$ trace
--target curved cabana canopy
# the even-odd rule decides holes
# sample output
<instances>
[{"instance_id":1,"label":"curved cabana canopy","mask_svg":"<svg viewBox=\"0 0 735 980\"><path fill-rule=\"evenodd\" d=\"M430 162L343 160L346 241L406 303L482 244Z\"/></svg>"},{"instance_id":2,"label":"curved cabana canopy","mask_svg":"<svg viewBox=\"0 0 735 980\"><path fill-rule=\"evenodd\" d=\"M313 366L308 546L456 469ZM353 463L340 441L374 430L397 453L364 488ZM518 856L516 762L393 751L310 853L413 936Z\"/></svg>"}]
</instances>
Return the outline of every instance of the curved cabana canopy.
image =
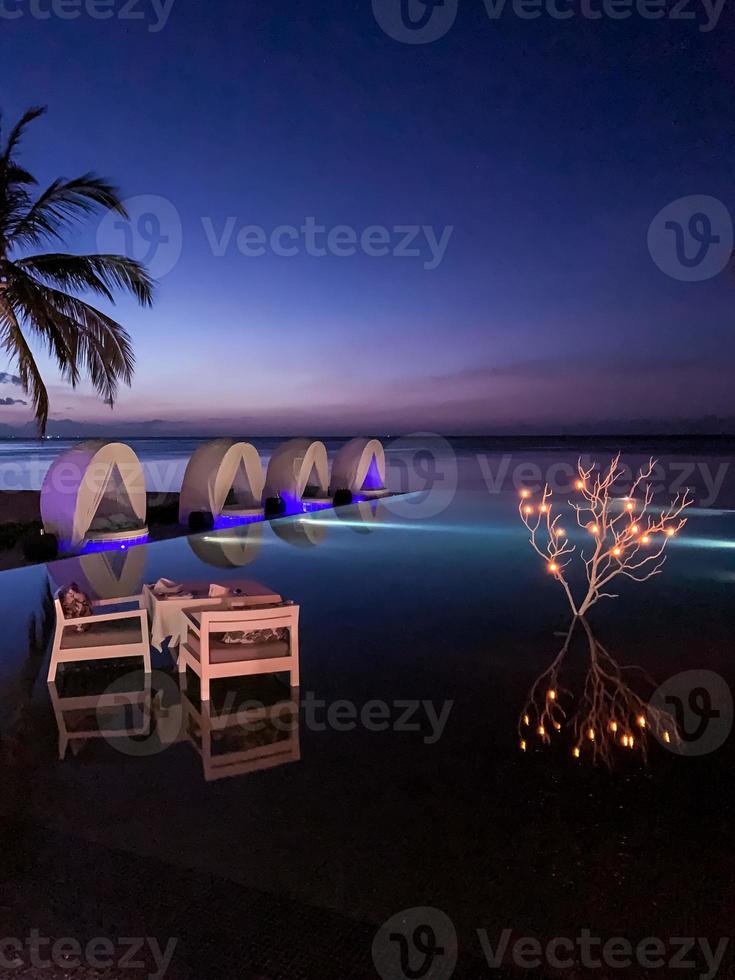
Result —
<instances>
[{"instance_id":1,"label":"curved cabana canopy","mask_svg":"<svg viewBox=\"0 0 735 980\"><path fill-rule=\"evenodd\" d=\"M62 588L76 582L84 593L94 599L114 599L138 596L142 591L147 551L145 544L123 550L117 550L98 552L60 560L49 566L49 577L57 588Z\"/></svg>"},{"instance_id":2,"label":"curved cabana canopy","mask_svg":"<svg viewBox=\"0 0 735 980\"><path fill-rule=\"evenodd\" d=\"M378 439L354 438L339 449L334 459L332 470L331 489L332 494L339 490L349 490L354 494L374 497L383 496L389 492L385 487L386 473L385 451L381 443Z\"/></svg>"},{"instance_id":3,"label":"curved cabana canopy","mask_svg":"<svg viewBox=\"0 0 735 980\"><path fill-rule=\"evenodd\" d=\"M261 504L265 479L262 464L257 450L249 443L224 438L211 441L196 450L187 464L180 495L179 521L186 525L192 512L201 511L210 511L216 520L219 516L242 517L260 514L262 510Z\"/></svg>"},{"instance_id":4,"label":"curved cabana canopy","mask_svg":"<svg viewBox=\"0 0 735 980\"><path fill-rule=\"evenodd\" d=\"M58 537L63 547L79 547L85 541L117 541L141 536L146 533L146 495L144 474L139 459L133 450L126 444L89 440L80 443L59 455L46 474L41 491L41 514L45 529Z\"/></svg>"},{"instance_id":5,"label":"curved cabana canopy","mask_svg":"<svg viewBox=\"0 0 735 980\"><path fill-rule=\"evenodd\" d=\"M304 498L328 500L329 478L328 458L326 448L322 442L308 439L293 439L278 447L271 458L268 467L264 494L265 498L279 495L286 500L287 506L296 504Z\"/></svg>"},{"instance_id":6,"label":"curved cabana canopy","mask_svg":"<svg viewBox=\"0 0 735 980\"><path fill-rule=\"evenodd\" d=\"M187 539L192 552L205 564L218 568L232 568L243 567L256 559L260 550L263 536L263 521L225 531L192 536Z\"/></svg>"}]
</instances>

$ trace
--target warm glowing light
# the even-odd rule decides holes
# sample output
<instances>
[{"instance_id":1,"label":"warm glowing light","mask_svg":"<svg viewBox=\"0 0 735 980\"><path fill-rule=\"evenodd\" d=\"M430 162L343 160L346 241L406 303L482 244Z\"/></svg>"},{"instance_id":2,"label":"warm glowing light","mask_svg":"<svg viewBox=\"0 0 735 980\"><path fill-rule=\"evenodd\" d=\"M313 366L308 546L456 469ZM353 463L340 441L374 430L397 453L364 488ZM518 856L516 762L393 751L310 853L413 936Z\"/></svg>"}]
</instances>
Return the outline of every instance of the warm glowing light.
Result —
<instances>
[{"instance_id":1,"label":"warm glowing light","mask_svg":"<svg viewBox=\"0 0 735 980\"><path fill-rule=\"evenodd\" d=\"M594 729L590 728L588 732L588 737L590 741L594 741L595 739L595 733Z\"/></svg>"},{"instance_id":2,"label":"warm glowing light","mask_svg":"<svg viewBox=\"0 0 735 980\"><path fill-rule=\"evenodd\" d=\"M551 700L555 700L556 698L556 691L552 689L547 692L547 697Z\"/></svg>"},{"instance_id":3,"label":"warm glowing light","mask_svg":"<svg viewBox=\"0 0 735 980\"><path fill-rule=\"evenodd\" d=\"M520 497L524 499L527 499L530 495L530 491L527 489L522 489L520 492Z\"/></svg>"},{"instance_id":4,"label":"warm glowing light","mask_svg":"<svg viewBox=\"0 0 735 980\"><path fill-rule=\"evenodd\" d=\"M584 489L585 485L584 481L580 480L578 480L575 485L577 490L582 490Z\"/></svg>"},{"instance_id":5,"label":"warm glowing light","mask_svg":"<svg viewBox=\"0 0 735 980\"><path fill-rule=\"evenodd\" d=\"M538 735L542 737L546 735L545 727L542 725L540 725L537 730Z\"/></svg>"},{"instance_id":6,"label":"warm glowing light","mask_svg":"<svg viewBox=\"0 0 735 980\"><path fill-rule=\"evenodd\" d=\"M576 759L580 757L580 748L576 746L573 750L573 755Z\"/></svg>"},{"instance_id":7,"label":"warm glowing light","mask_svg":"<svg viewBox=\"0 0 735 980\"><path fill-rule=\"evenodd\" d=\"M641 728L645 728L646 726L646 720L645 716L641 715L639 715L636 720L637 725Z\"/></svg>"},{"instance_id":8,"label":"warm glowing light","mask_svg":"<svg viewBox=\"0 0 735 980\"><path fill-rule=\"evenodd\" d=\"M617 722L613 721L610 724L609 729L612 733L616 733L618 729L618 725Z\"/></svg>"},{"instance_id":9,"label":"warm glowing light","mask_svg":"<svg viewBox=\"0 0 735 980\"><path fill-rule=\"evenodd\" d=\"M637 524L633 524L632 526L631 524L630 530L632 534L636 534L639 532L639 528Z\"/></svg>"},{"instance_id":10,"label":"warm glowing light","mask_svg":"<svg viewBox=\"0 0 735 980\"><path fill-rule=\"evenodd\" d=\"M561 729L561 724L558 722L554 722L554 727L557 732L559 732Z\"/></svg>"},{"instance_id":11,"label":"warm glowing light","mask_svg":"<svg viewBox=\"0 0 735 980\"><path fill-rule=\"evenodd\" d=\"M634 504L631 502L627 502L626 505L626 510L630 512L634 509Z\"/></svg>"},{"instance_id":12,"label":"warm glowing light","mask_svg":"<svg viewBox=\"0 0 735 980\"><path fill-rule=\"evenodd\" d=\"M650 536L646 534L642 536L641 540L643 544L649 544L650 542Z\"/></svg>"},{"instance_id":13,"label":"warm glowing light","mask_svg":"<svg viewBox=\"0 0 735 980\"><path fill-rule=\"evenodd\" d=\"M552 562L548 564L548 569L550 573L557 573L559 570L559 566L556 562Z\"/></svg>"},{"instance_id":14,"label":"warm glowing light","mask_svg":"<svg viewBox=\"0 0 735 980\"><path fill-rule=\"evenodd\" d=\"M527 726L530 724L530 720L528 715L526 713L523 717L523 724Z\"/></svg>"},{"instance_id":15,"label":"warm glowing light","mask_svg":"<svg viewBox=\"0 0 735 980\"><path fill-rule=\"evenodd\" d=\"M549 509L548 505L544 504L542 504L539 509L541 513L547 513Z\"/></svg>"},{"instance_id":16,"label":"warm glowing light","mask_svg":"<svg viewBox=\"0 0 735 980\"><path fill-rule=\"evenodd\" d=\"M533 513L533 507L529 505L526 505L523 509L525 514L529 515Z\"/></svg>"},{"instance_id":17,"label":"warm glowing light","mask_svg":"<svg viewBox=\"0 0 735 980\"><path fill-rule=\"evenodd\" d=\"M560 528L556 528L554 533L558 536L560 537L564 535L565 533L564 529Z\"/></svg>"},{"instance_id":18,"label":"warm glowing light","mask_svg":"<svg viewBox=\"0 0 735 980\"><path fill-rule=\"evenodd\" d=\"M520 750L524 752L526 751L526 741L521 739L520 744Z\"/></svg>"},{"instance_id":19,"label":"warm glowing light","mask_svg":"<svg viewBox=\"0 0 735 980\"><path fill-rule=\"evenodd\" d=\"M599 533L599 526L596 524L591 524L587 527L591 533L595 535Z\"/></svg>"},{"instance_id":20,"label":"warm glowing light","mask_svg":"<svg viewBox=\"0 0 735 980\"><path fill-rule=\"evenodd\" d=\"M671 742L670 736L668 731L664 731L663 734L663 738L664 740L667 744Z\"/></svg>"},{"instance_id":21,"label":"warm glowing light","mask_svg":"<svg viewBox=\"0 0 735 980\"><path fill-rule=\"evenodd\" d=\"M667 528L665 534L669 537L673 537L675 534L675 530L672 528Z\"/></svg>"},{"instance_id":22,"label":"warm glowing light","mask_svg":"<svg viewBox=\"0 0 735 980\"><path fill-rule=\"evenodd\" d=\"M623 549L619 547L616 547L612 549L612 553L615 557L619 557L623 554Z\"/></svg>"}]
</instances>

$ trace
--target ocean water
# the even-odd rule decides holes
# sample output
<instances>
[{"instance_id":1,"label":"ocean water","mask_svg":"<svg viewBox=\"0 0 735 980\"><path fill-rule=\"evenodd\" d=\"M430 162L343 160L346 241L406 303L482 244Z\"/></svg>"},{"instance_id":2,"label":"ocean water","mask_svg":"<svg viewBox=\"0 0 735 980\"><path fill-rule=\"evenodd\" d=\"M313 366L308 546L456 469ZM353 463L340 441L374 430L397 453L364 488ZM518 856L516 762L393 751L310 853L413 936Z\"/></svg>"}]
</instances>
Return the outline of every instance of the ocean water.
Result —
<instances>
[{"instance_id":1,"label":"ocean water","mask_svg":"<svg viewBox=\"0 0 735 980\"><path fill-rule=\"evenodd\" d=\"M402 437L384 437L389 487L395 491L481 489L493 494L523 486L540 487L547 482L559 493L572 490L578 458L605 463L617 452L623 452L623 461L632 471L652 457L658 460L654 482L661 495L673 495L689 487L698 505L708 508L735 507L735 437L447 437L431 434L416 434ZM77 440L50 439L46 440L0 440L0 491L39 489L54 459ZM148 491L179 491L187 463L196 448L209 440L201 438L145 438L126 440L141 459ZM284 438L264 437L249 439L259 451L264 465ZM346 439L318 435L325 442L330 459Z\"/></svg>"}]
</instances>

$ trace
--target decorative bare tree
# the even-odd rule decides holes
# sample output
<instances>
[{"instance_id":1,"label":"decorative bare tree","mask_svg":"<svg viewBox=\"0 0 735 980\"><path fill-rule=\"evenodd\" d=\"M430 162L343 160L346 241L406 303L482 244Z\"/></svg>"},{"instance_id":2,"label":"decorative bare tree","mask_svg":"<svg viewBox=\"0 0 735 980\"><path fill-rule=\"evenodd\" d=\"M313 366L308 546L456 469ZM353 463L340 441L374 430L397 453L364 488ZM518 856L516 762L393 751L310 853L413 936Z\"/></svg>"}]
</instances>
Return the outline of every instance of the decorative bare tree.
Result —
<instances>
[{"instance_id":1,"label":"decorative bare tree","mask_svg":"<svg viewBox=\"0 0 735 980\"><path fill-rule=\"evenodd\" d=\"M548 570L562 586L575 617L582 616L601 598L616 596L604 590L613 579L622 576L641 582L659 574L665 561L665 550L669 540L687 523L683 513L693 502L688 490L679 495L664 509L653 506L653 489L648 481L657 463L652 459L640 469L625 497L614 496L613 487L623 476L619 453L605 469L598 470L594 464L586 468L578 461L578 478L575 485L581 499L569 502L574 510L578 526L592 537L594 549L588 558L581 552L588 588L581 602L576 601L564 571L576 549L571 543L561 523L561 514L555 514L551 489L546 485L539 503L533 503L530 490L522 490L519 508L521 519L530 532L530 544L546 563Z\"/></svg>"},{"instance_id":2,"label":"decorative bare tree","mask_svg":"<svg viewBox=\"0 0 735 980\"><path fill-rule=\"evenodd\" d=\"M646 759L649 735L653 734L661 743L676 744L681 739L674 720L670 714L647 703L626 681L626 674L638 672L643 682L654 688L654 682L638 667L620 666L596 638L586 620L580 617L573 620L562 647L550 666L534 683L519 719L518 730L521 750L526 751L529 738L539 738L543 744L550 744L556 735L570 740L572 755L576 758L588 752L592 761L612 765L616 748L638 749ZM559 674L569 651L577 622L582 623L589 646L589 663L575 709L568 710L574 694L559 684Z\"/></svg>"}]
</instances>

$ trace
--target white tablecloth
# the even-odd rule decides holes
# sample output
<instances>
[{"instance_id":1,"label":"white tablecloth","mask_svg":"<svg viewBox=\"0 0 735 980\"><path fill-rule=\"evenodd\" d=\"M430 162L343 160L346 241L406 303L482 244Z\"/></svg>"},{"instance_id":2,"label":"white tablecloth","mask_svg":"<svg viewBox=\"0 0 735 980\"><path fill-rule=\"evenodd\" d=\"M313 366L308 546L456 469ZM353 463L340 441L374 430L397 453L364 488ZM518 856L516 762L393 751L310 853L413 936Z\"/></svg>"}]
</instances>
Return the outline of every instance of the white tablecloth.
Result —
<instances>
[{"instance_id":1,"label":"white tablecloth","mask_svg":"<svg viewBox=\"0 0 735 980\"><path fill-rule=\"evenodd\" d=\"M164 642L168 637L170 646L178 645L186 637L186 624L185 609L213 608L232 598L232 596L203 597L199 598L174 596L166 598L156 596L149 585L143 585L143 606L148 612L151 634L151 644L160 651ZM227 587L231 589L239 588L241 592L240 598L246 599L249 606L282 601L280 596L264 585L253 581L227 583ZM184 591L200 593L208 590L209 585L195 584L184 584Z\"/></svg>"}]
</instances>

